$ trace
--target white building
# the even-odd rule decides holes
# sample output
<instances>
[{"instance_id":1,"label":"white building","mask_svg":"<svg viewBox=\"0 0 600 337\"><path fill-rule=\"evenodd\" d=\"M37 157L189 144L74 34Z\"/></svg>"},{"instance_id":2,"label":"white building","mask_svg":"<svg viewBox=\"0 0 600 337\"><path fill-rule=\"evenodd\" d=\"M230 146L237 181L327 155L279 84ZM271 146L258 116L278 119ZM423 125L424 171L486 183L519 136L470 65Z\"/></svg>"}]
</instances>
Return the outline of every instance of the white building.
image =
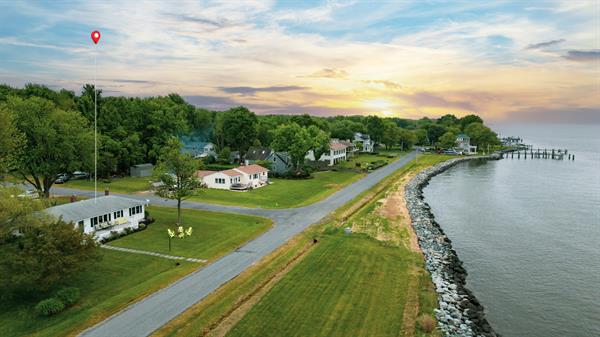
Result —
<instances>
[{"instance_id":1,"label":"white building","mask_svg":"<svg viewBox=\"0 0 600 337\"><path fill-rule=\"evenodd\" d=\"M360 133L355 133L354 137L354 143L358 145L362 148L361 152L368 152L370 153L374 151L374 142L371 140L369 135Z\"/></svg>"},{"instance_id":2,"label":"white building","mask_svg":"<svg viewBox=\"0 0 600 337\"><path fill-rule=\"evenodd\" d=\"M110 235L111 231L121 232L128 228L137 229L141 220L145 219L145 208L148 202L134 199L116 196L102 196L95 199L88 199L56 206L48 208L46 211L50 214L60 218L67 222L73 222L76 227L87 234L94 234L98 240Z\"/></svg>"},{"instance_id":3,"label":"white building","mask_svg":"<svg viewBox=\"0 0 600 337\"><path fill-rule=\"evenodd\" d=\"M251 188L256 188L264 186L268 184L268 174L269 170L259 165L253 164L222 171L200 171L196 172L196 177L202 181L206 186L207 188L222 189L234 189L243 190Z\"/></svg>"},{"instance_id":4,"label":"white building","mask_svg":"<svg viewBox=\"0 0 600 337\"><path fill-rule=\"evenodd\" d=\"M328 166L332 166L342 161L347 160L347 146L342 143L336 139L332 139L329 144L330 150L320 156L319 161L324 161L328 162ZM315 161L315 157L314 153L311 149L304 158L309 159L307 160Z\"/></svg>"},{"instance_id":5,"label":"white building","mask_svg":"<svg viewBox=\"0 0 600 337\"><path fill-rule=\"evenodd\" d=\"M470 137L465 134L462 133L458 135L456 139L457 149L464 154L476 154L477 152L477 146L474 146L470 145Z\"/></svg>"}]
</instances>

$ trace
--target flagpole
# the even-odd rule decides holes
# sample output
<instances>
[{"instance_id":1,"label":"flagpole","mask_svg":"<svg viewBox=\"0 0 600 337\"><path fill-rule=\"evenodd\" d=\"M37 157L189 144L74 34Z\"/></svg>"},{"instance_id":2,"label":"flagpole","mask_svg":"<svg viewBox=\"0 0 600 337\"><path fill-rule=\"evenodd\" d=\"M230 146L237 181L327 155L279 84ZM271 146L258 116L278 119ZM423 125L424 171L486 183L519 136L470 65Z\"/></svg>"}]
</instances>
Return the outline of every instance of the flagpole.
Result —
<instances>
[{"instance_id":1,"label":"flagpole","mask_svg":"<svg viewBox=\"0 0 600 337\"><path fill-rule=\"evenodd\" d=\"M97 193L97 89L96 85L97 77L97 48L94 44L94 203L96 203Z\"/></svg>"}]
</instances>

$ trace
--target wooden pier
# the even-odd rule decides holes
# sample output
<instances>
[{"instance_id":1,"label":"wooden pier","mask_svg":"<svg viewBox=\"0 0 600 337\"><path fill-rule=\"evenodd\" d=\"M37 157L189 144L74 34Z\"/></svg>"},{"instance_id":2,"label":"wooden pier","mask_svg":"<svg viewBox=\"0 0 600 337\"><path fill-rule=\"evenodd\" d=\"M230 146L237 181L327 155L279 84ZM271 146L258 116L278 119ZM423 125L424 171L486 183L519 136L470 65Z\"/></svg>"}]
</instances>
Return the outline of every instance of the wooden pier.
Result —
<instances>
[{"instance_id":1,"label":"wooden pier","mask_svg":"<svg viewBox=\"0 0 600 337\"><path fill-rule=\"evenodd\" d=\"M502 154L502 158L521 159L539 159L568 160L575 160L575 154L570 154L567 149L534 149L530 147L518 149L503 151Z\"/></svg>"}]
</instances>

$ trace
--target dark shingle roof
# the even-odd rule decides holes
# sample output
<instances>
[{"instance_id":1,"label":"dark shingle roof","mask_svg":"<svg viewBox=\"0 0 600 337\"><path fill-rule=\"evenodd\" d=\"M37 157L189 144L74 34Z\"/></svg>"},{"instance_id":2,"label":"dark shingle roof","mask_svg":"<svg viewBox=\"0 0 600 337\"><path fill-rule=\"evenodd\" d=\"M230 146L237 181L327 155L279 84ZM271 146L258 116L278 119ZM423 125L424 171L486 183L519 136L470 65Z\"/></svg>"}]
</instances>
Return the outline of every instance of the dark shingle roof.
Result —
<instances>
[{"instance_id":1,"label":"dark shingle roof","mask_svg":"<svg viewBox=\"0 0 600 337\"><path fill-rule=\"evenodd\" d=\"M262 147L251 147L246 154L245 157L246 160L265 160L271 155L272 151L271 149Z\"/></svg>"}]
</instances>

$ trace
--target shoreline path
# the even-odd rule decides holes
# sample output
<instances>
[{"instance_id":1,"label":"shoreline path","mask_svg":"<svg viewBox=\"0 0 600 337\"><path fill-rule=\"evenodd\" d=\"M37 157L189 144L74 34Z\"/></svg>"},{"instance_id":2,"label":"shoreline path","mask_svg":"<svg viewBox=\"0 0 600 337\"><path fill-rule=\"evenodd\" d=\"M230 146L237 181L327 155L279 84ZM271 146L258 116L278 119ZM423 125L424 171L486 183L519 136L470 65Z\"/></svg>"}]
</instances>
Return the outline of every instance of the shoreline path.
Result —
<instances>
[{"instance_id":1,"label":"shoreline path","mask_svg":"<svg viewBox=\"0 0 600 337\"><path fill-rule=\"evenodd\" d=\"M273 227L258 237L248 242L241 247L176 281L170 285L150 295L82 332L79 336L86 337L137 337L148 336L245 270L294 236L367 190L415 158L415 152L411 152L394 162L379 169L338 191L325 199L310 205L297 208L283 209L271 209L236 207L194 202L182 202L182 208L224 212L230 212L254 215L270 218L273 222ZM151 204L166 206L175 206L175 201L153 196L142 196L114 194L144 200L149 199ZM55 194L92 196L94 192L56 187L51 189Z\"/></svg>"}]
</instances>

